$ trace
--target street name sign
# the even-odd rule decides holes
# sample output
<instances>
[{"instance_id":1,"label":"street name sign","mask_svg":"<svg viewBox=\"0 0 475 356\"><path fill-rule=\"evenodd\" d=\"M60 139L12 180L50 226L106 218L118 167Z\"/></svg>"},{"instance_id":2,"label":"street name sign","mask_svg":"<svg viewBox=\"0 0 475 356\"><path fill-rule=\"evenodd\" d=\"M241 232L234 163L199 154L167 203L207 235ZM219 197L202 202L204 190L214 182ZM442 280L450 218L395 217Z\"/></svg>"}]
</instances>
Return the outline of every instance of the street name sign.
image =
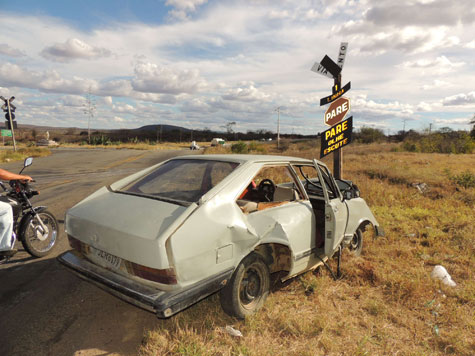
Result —
<instances>
[{"instance_id":1,"label":"street name sign","mask_svg":"<svg viewBox=\"0 0 475 356\"><path fill-rule=\"evenodd\" d=\"M327 125L332 126L343 120L346 115L350 109L350 100L344 97L340 97L339 99L331 103L326 111L324 115L324 123Z\"/></svg>"},{"instance_id":2,"label":"street name sign","mask_svg":"<svg viewBox=\"0 0 475 356\"><path fill-rule=\"evenodd\" d=\"M316 62L315 62L311 69L311 71L313 71L317 73L327 77L333 79L333 78L332 74L329 73L326 68L323 67L320 63Z\"/></svg>"},{"instance_id":3,"label":"street name sign","mask_svg":"<svg viewBox=\"0 0 475 356\"><path fill-rule=\"evenodd\" d=\"M348 43L346 42L342 42L340 45L339 53L338 57L337 64L341 68L343 68L344 63L348 46Z\"/></svg>"},{"instance_id":4,"label":"street name sign","mask_svg":"<svg viewBox=\"0 0 475 356\"><path fill-rule=\"evenodd\" d=\"M351 82L348 82L345 86L341 88L337 91L331 95L320 99L320 106L322 106L330 103L334 101L340 97L344 94L351 89Z\"/></svg>"}]
</instances>

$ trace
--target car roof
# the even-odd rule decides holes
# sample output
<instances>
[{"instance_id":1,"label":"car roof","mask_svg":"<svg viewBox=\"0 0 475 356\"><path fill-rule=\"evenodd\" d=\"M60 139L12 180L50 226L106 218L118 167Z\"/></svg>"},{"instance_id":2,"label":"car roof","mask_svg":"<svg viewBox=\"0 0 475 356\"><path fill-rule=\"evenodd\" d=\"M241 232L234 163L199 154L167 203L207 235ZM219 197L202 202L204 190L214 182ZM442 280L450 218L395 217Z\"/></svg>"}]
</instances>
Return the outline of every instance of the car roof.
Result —
<instances>
[{"instance_id":1,"label":"car roof","mask_svg":"<svg viewBox=\"0 0 475 356\"><path fill-rule=\"evenodd\" d=\"M172 159L187 159L210 160L225 161L242 163L253 162L265 163L266 162L274 163L291 162L312 163L312 161L308 159L296 157L286 156L264 155L257 155L235 154L209 154L205 155L193 155L179 156Z\"/></svg>"}]
</instances>

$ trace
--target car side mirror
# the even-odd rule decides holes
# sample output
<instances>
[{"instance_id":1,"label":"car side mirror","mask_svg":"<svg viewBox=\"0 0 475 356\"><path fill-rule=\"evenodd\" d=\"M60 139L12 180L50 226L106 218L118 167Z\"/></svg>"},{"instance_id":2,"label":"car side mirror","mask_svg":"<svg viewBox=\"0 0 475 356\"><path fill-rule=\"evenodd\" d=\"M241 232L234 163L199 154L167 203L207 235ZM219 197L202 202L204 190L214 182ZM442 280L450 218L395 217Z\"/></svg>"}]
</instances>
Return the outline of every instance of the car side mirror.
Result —
<instances>
[{"instance_id":1,"label":"car side mirror","mask_svg":"<svg viewBox=\"0 0 475 356\"><path fill-rule=\"evenodd\" d=\"M351 191L345 191L344 194L344 198L345 200L349 200L353 198L353 195Z\"/></svg>"}]
</instances>

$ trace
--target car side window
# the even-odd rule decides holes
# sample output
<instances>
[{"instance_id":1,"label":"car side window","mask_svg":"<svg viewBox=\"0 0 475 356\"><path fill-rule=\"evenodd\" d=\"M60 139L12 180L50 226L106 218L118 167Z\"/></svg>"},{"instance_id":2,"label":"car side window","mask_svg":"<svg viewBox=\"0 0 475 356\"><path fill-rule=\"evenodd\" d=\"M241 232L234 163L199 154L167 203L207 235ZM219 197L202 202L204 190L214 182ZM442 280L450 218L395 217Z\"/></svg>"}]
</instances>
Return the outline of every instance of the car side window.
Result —
<instances>
[{"instance_id":1,"label":"car side window","mask_svg":"<svg viewBox=\"0 0 475 356\"><path fill-rule=\"evenodd\" d=\"M277 166L265 166L255 175L249 184L240 194L236 202L244 213L249 213L278 206L294 201L302 199L302 195L299 190L295 180L288 166L282 165Z\"/></svg>"},{"instance_id":2,"label":"car side window","mask_svg":"<svg viewBox=\"0 0 475 356\"><path fill-rule=\"evenodd\" d=\"M293 165L294 170L297 174L308 195L313 196L324 197L324 195L321 182L320 181L317 170L314 165Z\"/></svg>"},{"instance_id":3,"label":"car side window","mask_svg":"<svg viewBox=\"0 0 475 356\"><path fill-rule=\"evenodd\" d=\"M333 199L339 196L339 191L337 187L335 186L334 181L331 177L330 173L326 167L319 165L320 170L328 193L329 199Z\"/></svg>"}]
</instances>

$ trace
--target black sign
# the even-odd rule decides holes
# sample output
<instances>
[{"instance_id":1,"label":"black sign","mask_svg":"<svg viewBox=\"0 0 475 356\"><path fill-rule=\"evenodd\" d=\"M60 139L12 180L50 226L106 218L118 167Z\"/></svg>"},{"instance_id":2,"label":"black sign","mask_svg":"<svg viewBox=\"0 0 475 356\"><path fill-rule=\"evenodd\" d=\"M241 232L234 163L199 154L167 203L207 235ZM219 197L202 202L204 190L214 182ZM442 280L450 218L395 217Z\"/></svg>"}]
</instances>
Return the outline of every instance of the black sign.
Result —
<instances>
[{"instance_id":1,"label":"black sign","mask_svg":"<svg viewBox=\"0 0 475 356\"><path fill-rule=\"evenodd\" d=\"M341 88L331 95L320 99L320 106L322 106L330 103L334 101L343 95L348 91L351 89L351 82L348 82L345 86ZM334 91L339 88L337 88L333 87L333 90L331 91Z\"/></svg>"},{"instance_id":2,"label":"black sign","mask_svg":"<svg viewBox=\"0 0 475 356\"><path fill-rule=\"evenodd\" d=\"M338 123L327 130L321 133L321 146L320 159L332 152L334 152L351 143L353 126L352 123L353 119L352 116L347 119Z\"/></svg>"},{"instance_id":3,"label":"black sign","mask_svg":"<svg viewBox=\"0 0 475 356\"><path fill-rule=\"evenodd\" d=\"M331 58L326 55L325 56L320 63L328 72L332 74L334 78L337 78L340 73L342 69L339 65L334 62Z\"/></svg>"},{"instance_id":4,"label":"black sign","mask_svg":"<svg viewBox=\"0 0 475 356\"><path fill-rule=\"evenodd\" d=\"M6 121L5 123L5 127L7 127L10 131L11 129L10 121ZM12 121L13 125L13 128L16 129L17 129L17 123L16 121Z\"/></svg>"}]
</instances>

